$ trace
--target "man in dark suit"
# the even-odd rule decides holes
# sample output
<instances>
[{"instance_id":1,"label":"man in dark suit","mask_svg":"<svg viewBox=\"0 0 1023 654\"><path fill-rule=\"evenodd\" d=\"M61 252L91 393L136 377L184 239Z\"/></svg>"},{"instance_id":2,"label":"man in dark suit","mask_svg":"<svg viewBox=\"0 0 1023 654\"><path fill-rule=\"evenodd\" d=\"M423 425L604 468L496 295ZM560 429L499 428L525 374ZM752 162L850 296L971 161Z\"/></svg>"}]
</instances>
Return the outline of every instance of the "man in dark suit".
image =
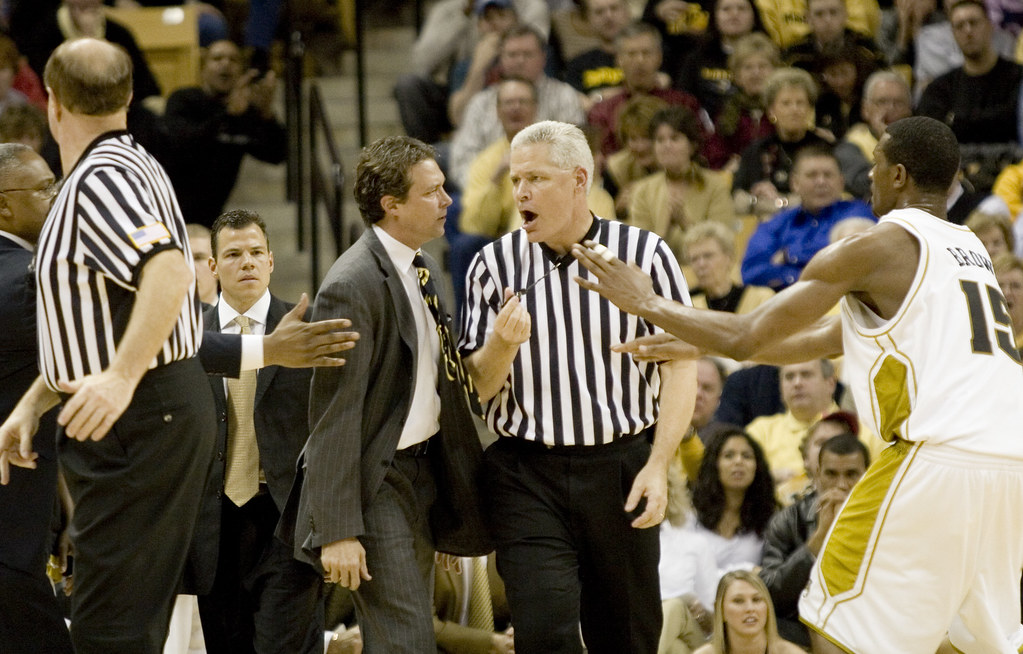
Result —
<instances>
[{"instance_id":1,"label":"man in dark suit","mask_svg":"<svg viewBox=\"0 0 1023 654\"><path fill-rule=\"evenodd\" d=\"M36 442L35 470L14 469L0 490L0 583L0 642L4 651L14 654L43 653L71 653L71 643L60 608L45 573L57 487L57 467L55 445L55 412L51 411L41 419ZM7 416L21 396L37 377L36 315L35 291L29 270L33 249L46 216L55 186L53 174L43 159L25 145L3 143L0 147L0 415Z\"/></svg>"},{"instance_id":2,"label":"man in dark suit","mask_svg":"<svg viewBox=\"0 0 1023 654\"><path fill-rule=\"evenodd\" d=\"M307 369L291 369L272 366L244 373L235 381L216 376L210 378L218 414L218 440L192 553L202 558L206 575L200 591L199 606L207 652L322 652L323 610L320 600L321 578L311 565L293 559L290 547L273 535L295 479L295 463L308 435L307 409L311 372ZM214 222L211 235L212 258L210 266L221 285L220 301L203 314L207 330L225 333L270 334L292 306L271 295L268 288L274 257L269 249L265 223L253 212L237 210L224 213Z\"/></svg>"},{"instance_id":3,"label":"man in dark suit","mask_svg":"<svg viewBox=\"0 0 1023 654\"><path fill-rule=\"evenodd\" d=\"M466 533L486 533L472 503L476 498L472 471L460 492L452 487L458 473L479 464L480 448L462 386L467 380L450 338L450 319L438 302L431 280L439 274L438 266L418 249L443 234L446 211L451 202L443 187L444 178L431 147L408 137L392 137L379 140L362 151L356 172L355 195L368 230L330 269L314 303L314 318L348 316L362 338L343 369L314 371L310 402L310 437L303 455L305 476L298 507L296 547L299 554L322 566L325 579L352 589L366 653L436 653L431 603L434 549L465 554L487 553L489 546L460 551L445 542L447 531L460 523L440 520L443 510L455 507ZM443 462L456 450L463 462Z\"/></svg>"}]
</instances>

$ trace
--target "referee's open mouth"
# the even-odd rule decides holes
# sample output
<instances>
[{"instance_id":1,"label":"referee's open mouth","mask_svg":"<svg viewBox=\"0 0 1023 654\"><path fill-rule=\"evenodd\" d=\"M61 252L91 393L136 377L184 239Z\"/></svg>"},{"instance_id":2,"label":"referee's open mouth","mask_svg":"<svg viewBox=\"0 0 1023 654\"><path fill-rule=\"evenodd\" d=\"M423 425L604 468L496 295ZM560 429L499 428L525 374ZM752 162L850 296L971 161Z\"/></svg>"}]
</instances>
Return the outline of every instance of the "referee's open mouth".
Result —
<instances>
[{"instance_id":1,"label":"referee's open mouth","mask_svg":"<svg viewBox=\"0 0 1023 654\"><path fill-rule=\"evenodd\" d=\"M520 212L524 225L532 222L536 219L537 215L535 212L527 210L520 210Z\"/></svg>"}]
</instances>

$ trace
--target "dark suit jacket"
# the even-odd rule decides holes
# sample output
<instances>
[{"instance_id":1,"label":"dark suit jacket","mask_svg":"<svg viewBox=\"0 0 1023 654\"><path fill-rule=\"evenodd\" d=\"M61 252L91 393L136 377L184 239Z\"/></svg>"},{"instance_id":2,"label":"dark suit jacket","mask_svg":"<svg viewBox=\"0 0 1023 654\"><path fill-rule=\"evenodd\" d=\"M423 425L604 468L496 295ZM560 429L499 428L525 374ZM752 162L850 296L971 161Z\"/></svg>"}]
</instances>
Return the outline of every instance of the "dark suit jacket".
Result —
<instances>
[{"instance_id":1,"label":"dark suit jacket","mask_svg":"<svg viewBox=\"0 0 1023 654\"><path fill-rule=\"evenodd\" d=\"M364 534L363 508L372 502L391 463L409 411L415 376L417 337L413 314L401 279L377 235L370 229L332 265L317 295L312 319L348 318L361 337L356 347L346 353L346 365L336 368L319 368L314 372L310 400L310 437L303 454L304 480L296 509L295 534L296 556L319 567L320 546ZM437 549L457 553L486 553L491 549L481 516L478 488L481 448L461 387L441 373L438 388L441 398L441 433L430 446L438 488L438 500L431 518ZM427 256L427 263L433 275L440 275L439 267Z\"/></svg>"},{"instance_id":2,"label":"dark suit jacket","mask_svg":"<svg viewBox=\"0 0 1023 654\"><path fill-rule=\"evenodd\" d=\"M308 404L311 370L267 366L258 371L254 403L254 421L261 466L265 474L269 491L279 511L283 511L295 480L296 462L308 435ZM223 376L210 375L210 381L218 416L218 434L216 455L211 467L191 553L196 593L208 592L214 576L219 549L221 506L227 462L228 408ZM267 334L272 332L284 315L294 306L271 296L266 325ZM208 308L203 316L207 335L221 332L215 306Z\"/></svg>"},{"instance_id":3,"label":"dark suit jacket","mask_svg":"<svg viewBox=\"0 0 1023 654\"><path fill-rule=\"evenodd\" d=\"M55 409L42 418L33 443L40 456L35 470L12 467L10 484L0 488L0 564L40 577L44 571L56 493L57 475L55 436ZM34 254L14 242L0 235L0 420L6 418L22 395L39 375L36 324L36 307L35 286L28 268Z\"/></svg>"}]
</instances>

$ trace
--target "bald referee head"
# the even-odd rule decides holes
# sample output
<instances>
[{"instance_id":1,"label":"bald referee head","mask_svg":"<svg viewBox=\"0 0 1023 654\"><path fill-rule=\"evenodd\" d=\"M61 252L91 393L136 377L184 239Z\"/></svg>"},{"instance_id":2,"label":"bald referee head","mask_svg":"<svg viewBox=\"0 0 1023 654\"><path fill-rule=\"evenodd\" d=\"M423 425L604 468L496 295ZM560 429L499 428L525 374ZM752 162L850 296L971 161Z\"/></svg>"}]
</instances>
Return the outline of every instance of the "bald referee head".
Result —
<instances>
[{"instance_id":1,"label":"bald referee head","mask_svg":"<svg viewBox=\"0 0 1023 654\"><path fill-rule=\"evenodd\" d=\"M128 106L132 97L132 65L130 57L123 48L104 40L85 38L65 42L54 51L44 69L44 83L49 94L48 119L51 131L60 148L62 164L65 171L71 170L86 147L99 135L110 131L126 129Z\"/></svg>"}]
</instances>

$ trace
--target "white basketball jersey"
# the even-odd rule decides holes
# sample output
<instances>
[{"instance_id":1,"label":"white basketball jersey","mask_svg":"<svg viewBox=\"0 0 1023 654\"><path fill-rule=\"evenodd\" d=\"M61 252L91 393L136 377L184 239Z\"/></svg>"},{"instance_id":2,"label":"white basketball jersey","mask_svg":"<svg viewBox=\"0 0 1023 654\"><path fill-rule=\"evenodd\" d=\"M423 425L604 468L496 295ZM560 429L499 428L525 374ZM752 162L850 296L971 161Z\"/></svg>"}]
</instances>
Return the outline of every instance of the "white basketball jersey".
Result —
<instances>
[{"instance_id":1,"label":"white basketball jersey","mask_svg":"<svg viewBox=\"0 0 1023 654\"><path fill-rule=\"evenodd\" d=\"M917 272L904 302L892 319L884 320L851 295L842 299L844 360L861 420L885 440L901 439L947 445L968 452L1023 460L1023 368L1015 348L1011 322L985 247L968 228L951 224L916 208L890 211L881 221L898 225L916 238L921 246Z\"/></svg>"}]
</instances>

